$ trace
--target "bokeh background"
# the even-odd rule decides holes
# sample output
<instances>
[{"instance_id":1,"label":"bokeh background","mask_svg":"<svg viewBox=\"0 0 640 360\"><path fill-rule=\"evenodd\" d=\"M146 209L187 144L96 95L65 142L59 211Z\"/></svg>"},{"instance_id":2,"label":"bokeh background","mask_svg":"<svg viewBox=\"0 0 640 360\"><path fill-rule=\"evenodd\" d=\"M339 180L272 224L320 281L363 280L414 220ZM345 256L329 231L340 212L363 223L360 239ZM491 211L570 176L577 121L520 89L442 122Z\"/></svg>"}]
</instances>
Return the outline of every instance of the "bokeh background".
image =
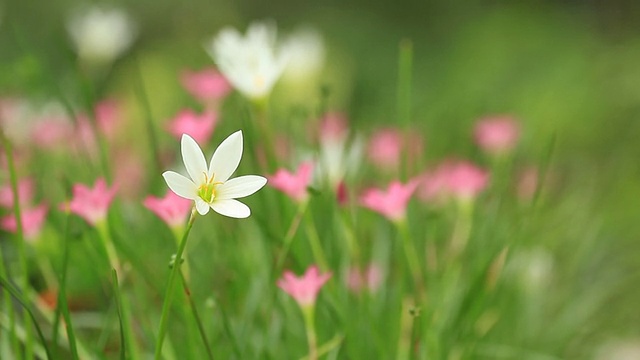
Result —
<instances>
[{"instance_id":1,"label":"bokeh background","mask_svg":"<svg viewBox=\"0 0 640 360\"><path fill-rule=\"evenodd\" d=\"M365 132L378 126L397 123L396 100L399 44L408 38L413 44L412 121L425 135L427 161L453 154L473 158L472 125L478 118L495 114L512 114L524 127L519 162L538 164L548 161L553 186L542 210L554 214L553 221L537 231L540 243L555 254L562 283L575 287L570 296L597 299L586 303L570 297L558 297L562 303L549 305L547 316L553 318L553 312L573 307L584 334L562 353L575 358L596 353L601 344L624 342L640 344L640 185L640 28L640 3L633 1L445 1L281 1L196 1L140 0L111 3L128 10L136 22L138 36L129 51L114 63L95 97L114 96L123 101L133 130L143 125L144 110L134 92L139 68L155 121L163 122L189 103L188 95L178 92L180 71L206 67L213 63L202 46L225 25L244 29L252 20L273 19L284 34L302 25L314 26L324 37L327 53L323 74L316 82L295 91L276 86L274 102L281 102L279 126L300 128L309 114L294 109L317 106L323 89L329 92L327 108L347 112L354 126ZM82 103L83 89L77 84L77 61L65 26L71 12L83 3L76 1L11 0L0 6L0 96L22 95L41 100L56 99L62 91L71 102ZM147 138L132 130L123 141L145 148ZM589 253L589 262L581 267L571 263L581 253ZM167 144L174 140L164 133L159 140ZM548 325L536 324L543 331Z\"/></svg>"}]
</instances>

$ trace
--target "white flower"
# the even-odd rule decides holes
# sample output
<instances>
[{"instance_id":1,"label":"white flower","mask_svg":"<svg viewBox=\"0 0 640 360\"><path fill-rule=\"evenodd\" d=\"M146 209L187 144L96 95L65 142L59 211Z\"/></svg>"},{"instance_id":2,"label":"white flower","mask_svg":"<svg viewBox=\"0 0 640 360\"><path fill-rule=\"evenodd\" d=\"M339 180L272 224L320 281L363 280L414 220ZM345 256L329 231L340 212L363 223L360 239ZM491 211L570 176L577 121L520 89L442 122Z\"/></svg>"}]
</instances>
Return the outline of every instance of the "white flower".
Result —
<instances>
[{"instance_id":1,"label":"white flower","mask_svg":"<svg viewBox=\"0 0 640 360\"><path fill-rule=\"evenodd\" d=\"M124 52L131 44L135 37L136 30L131 18L124 11L114 8L110 9L97 7L90 7L75 12L68 23L67 29L73 41L77 51L80 57L89 61L108 62L112 61Z\"/></svg>"},{"instance_id":2,"label":"white flower","mask_svg":"<svg viewBox=\"0 0 640 360\"><path fill-rule=\"evenodd\" d=\"M276 30L274 24L260 23L253 23L249 27L244 38L237 30L230 28L223 28L206 48L216 63L219 69L236 89L250 99L260 99L266 97L282 74L287 63L288 54L276 45Z\"/></svg>"},{"instance_id":3,"label":"white flower","mask_svg":"<svg viewBox=\"0 0 640 360\"><path fill-rule=\"evenodd\" d=\"M243 152L243 139L241 131L237 131L225 139L214 152L208 167L207 166L203 152L193 138L186 134L182 135L181 144L182 158L190 179L173 171L164 171L163 176L169 188L178 195L187 199L194 200L197 211L202 215L207 214L210 208L222 215L237 218L247 218L250 214L249 207L234 199L245 197L254 193L263 187L267 181L264 177L253 175L242 176L229 179L238 167Z\"/></svg>"}]
</instances>

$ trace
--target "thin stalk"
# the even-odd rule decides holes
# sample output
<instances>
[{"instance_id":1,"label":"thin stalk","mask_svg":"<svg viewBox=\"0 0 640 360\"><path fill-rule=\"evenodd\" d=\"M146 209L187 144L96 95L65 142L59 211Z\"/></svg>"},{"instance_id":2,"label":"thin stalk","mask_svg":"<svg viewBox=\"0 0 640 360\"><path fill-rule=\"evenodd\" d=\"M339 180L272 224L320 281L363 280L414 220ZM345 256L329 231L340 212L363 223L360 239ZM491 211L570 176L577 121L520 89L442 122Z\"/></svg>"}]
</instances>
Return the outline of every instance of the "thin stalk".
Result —
<instances>
[{"instance_id":1,"label":"thin stalk","mask_svg":"<svg viewBox=\"0 0 640 360\"><path fill-rule=\"evenodd\" d=\"M314 220L310 211L305 211L305 222L306 230L311 248L315 261L319 265L320 270L327 271L328 269L328 263L324 254L316 227L315 226Z\"/></svg>"},{"instance_id":2,"label":"thin stalk","mask_svg":"<svg viewBox=\"0 0 640 360\"><path fill-rule=\"evenodd\" d=\"M121 264L112 240L109 233L108 224L106 220L96 223L96 230L97 228L100 240L107 255L109 263L111 268L116 269L117 273L121 271Z\"/></svg>"},{"instance_id":3,"label":"thin stalk","mask_svg":"<svg viewBox=\"0 0 640 360\"><path fill-rule=\"evenodd\" d=\"M273 126L269 126L268 119L268 98L263 99L252 102L252 113L254 120L258 126L263 140L264 154L267 164L267 170L273 170L276 166L276 157L272 130Z\"/></svg>"},{"instance_id":4,"label":"thin stalk","mask_svg":"<svg viewBox=\"0 0 640 360\"><path fill-rule=\"evenodd\" d=\"M411 117L412 75L413 51L413 45L411 40L405 39L400 42L399 47L398 72L397 99L397 113L398 119L404 128L405 143L409 144ZM401 173L408 177L409 159L409 152L406 152L406 157L402 163L403 168Z\"/></svg>"},{"instance_id":5,"label":"thin stalk","mask_svg":"<svg viewBox=\"0 0 640 360\"><path fill-rule=\"evenodd\" d=\"M135 61L136 65L136 87L137 89L136 94L140 103L141 103L144 111L146 128L150 146L151 147L152 163L156 168L156 172L160 174L162 167L161 160L157 138L151 108L145 88L139 60L136 57Z\"/></svg>"},{"instance_id":6,"label":"thin stalk","mask_svg":"<svg viewBox=\"0 0 640 360\"><path fill-rule=\"evenodd\" d=\"M162 351L162 347L167 328L169 312L171 305L177 274L178 276L181 259L186 245L188 237L196 217L196 209L193 207L185 232L179 245L175 259L174 265L171 270L167 286L162 309L158 334L158 338L156 343L154 359L160 360Z\"/></svg>"},{"instance_id":7,"label":"thin stalk","mask_svg":"<svg viewBox=\"0 0 640 360\"><path fill-rule=\"evenodd\" d=\"M183 289L188 300L195 321L198 327L199 332L206 349L209 359L213 360L213 353L207 339L205 330L202 322L197 310L197 307L191 295L191 292L188 286L187 281L183 274L180 270L180 274L183 286Z\"/></svg>"},{"instance_id":8,"label":"thin stalk","mask_svg":"<svg viewBox=\"0 0 640 360\"><path fill-rule=\"evenodd\" d=\"M68 341L71 351L72 359L76 360L79 359L78 354L75 335L67 302L66 289L66 282L69 257L70 224L71 216L67 212L66 217L63 240L63 255L61 267L59 274L59 282L57 306L56 311L56 315L54 319L53 334L53 343L57 345L57 340L59 324L59 317L58 313L61 312L65 322Z\"/></svg>"},{"instance_id":9,"label":"thin stalk","mask_svg":"<svg viewBox=\"0 0 640 360\"><path fill-rule=\"evenodd\" d=\"M317 352L317 356L319 357L329 352L341 344L345 336L341 334L337 334L339 335L336 335L330 340L318 348ZM311 358L307 357L304 357L300 360L308 360Z\"/></svg>"},{"instance_id":10,"label":"thin stalk","mask_svg":"<svg viewBox=\"0 0 640 360\"><path fill-rule=\"evenodd\" d=\"M116 302L116 307L119 321L120 333L120 360L126 360L126 347L127 343L125 339L125 334L123 322L123 316L122 304L119 287L117 273L116 269L112 267L112 280L113 290Z\"/></svg>"},{"instance_id":11,"label":"thin stalk","mask_svg":"<svg viewBox=\"0 0 640 360\"><path fill-rule=\"evenodd\" d=\"M414 285L414 289L417 295L417 299L422 300L424 288L424 283L420 263L418 256L418 252L412 240L408 225L406 220L396 222L396 225L401 235L404 251L407 259L407 263L413 279Z\"/></svg>"},{"instance_id":12,"label":"thin stalk","mask_svg":"<svg viewBox=\"0 0 640 360\"><path fill-rule=\"evenodd\" d=\"M12 146L9 140L6 136L3 129L0 129L0 135L5 153L10 178L10 182L13 198L13 210L16 221L16 238L19 262L21 271L20 286L24 294L28 296L29 290L29 269L27 259L22 220L21 216L20 201L18 194L17 183L17 176L13 159L13 151ZM30 322L25 322L26 337L25 352L25 359L33 359L33 329Z\"/></svg>"},{"instance_id":13,"label":"thin stalk","mask_svg":"<svg viewBox=\"0 0 640 360\"><path fill-rule=\"evenodd\" d=\"M275 269L274 274L278 274L282 271L282 267L286 258L288 254L292 243L300 223L307 209L308 201L302 201L299 205L296 213L287 231L283 240L283 248L277 260Z\"/></svg>"},{"instance_id":14,"label":"thin stalk","mask_svg":"<svg viewBox=\"0 0 640 360\"><path fill-rule=\"evenodd\" d=\"M451 259L455 258L463 252L469 240L471 233L473 221L473 204L472 200L467 202L460 202L458 205L458 209L449 249Z\"/></svg>"},{"instance_id":15,"label":"thin stalk","mask_svg":"<svg viewBox=\"0 0 640 360\"><path fill-rule=\"evenodd\" d=\"M317 360L318 358L317 337L315 329L315 317L314 319L315 311L315 305L307 306L300 308L302 309L305 326L305 329L307 336L309 351L308 360Z\"/></svg>"}]
</instances>

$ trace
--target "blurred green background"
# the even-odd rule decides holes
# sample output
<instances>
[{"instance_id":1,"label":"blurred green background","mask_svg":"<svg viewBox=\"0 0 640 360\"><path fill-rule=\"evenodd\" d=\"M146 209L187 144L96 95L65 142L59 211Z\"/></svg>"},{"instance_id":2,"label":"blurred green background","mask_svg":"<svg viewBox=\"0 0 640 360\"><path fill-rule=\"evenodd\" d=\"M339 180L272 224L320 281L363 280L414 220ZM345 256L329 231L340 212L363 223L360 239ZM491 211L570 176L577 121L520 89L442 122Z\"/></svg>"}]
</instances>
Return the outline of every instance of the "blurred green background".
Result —
<instances>
[{"instance_id":1,"label":"blurred green background","mask_svg":"<svg viewBox=\"0 0 640 360\"><path fill-rule=\"evenodd\" d=\"M242 29L252 20L274 19L283 32L305 24L315 26L323 34L329 51L322 83L331 89L329 108L348 112L354 125L365 131L379 125L396 123L396 95L398 48L401 39L412 39L414 51L413 98L412 119L426 134L428 159L433 161L451 153L473 158L472 125L480 117L493 114L514 114L523 124L522 152L518 155L522 163L540 163L552 148L550 171L553 176L554 192L563 193L562 204L547 200L546 209L559 215L558 222L539 232L545 243L553 243L560 259L580 251L594 251L595 260L587 277L574 278L588 295L591 284L595 293L604 282L614 288L606 297L607 308L597 308L598 321L589 325L603 328L602 337L634 338L639 335L640 271L640 23L640 1L368 1L191 1L143 0L113 2L130 11L138 25L138 37L132 49L112 67L111 73L100 93L132 98L132 75L139 64L144 76L153 113L159 121L169 118L186 103L184 97L175 96L181 69L197 69L213 64L201 45L227 24ZM81 3L76 1L15 1L4 2L1 8L0 39L0 94L55 99L62 87L73 102L78 100L82 91L75 84L75 57L64 25L70 11ZM547 235L556 227L561 234L574 234L572 241ZM289 101L317 103L317 92L310 92L308 98ZM139 108L132 104L132 118L142 117Z\"/></svg>"}]
</instances>

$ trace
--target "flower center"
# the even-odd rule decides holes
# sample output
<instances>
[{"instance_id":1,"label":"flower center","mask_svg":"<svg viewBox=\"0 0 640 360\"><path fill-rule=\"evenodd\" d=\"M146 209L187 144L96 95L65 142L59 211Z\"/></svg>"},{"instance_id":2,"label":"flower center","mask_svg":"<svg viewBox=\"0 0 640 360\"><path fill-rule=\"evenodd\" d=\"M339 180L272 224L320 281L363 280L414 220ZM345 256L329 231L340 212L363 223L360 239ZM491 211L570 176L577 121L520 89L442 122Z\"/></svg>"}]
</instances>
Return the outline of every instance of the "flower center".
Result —
<instances>
[{"instance_id":1,"label":"flower center","mask_svg":"<svg viewBox=\"0 0 640 360\"><path fill-rule=\"evenodd\" d=\"M216 194L216 187L223 182L215 182L215 173L210 179L205 172L205 182L198 187L198 196L202 199L207 203L212 203L215 198Z\"/></svg>"}]
</instances>

